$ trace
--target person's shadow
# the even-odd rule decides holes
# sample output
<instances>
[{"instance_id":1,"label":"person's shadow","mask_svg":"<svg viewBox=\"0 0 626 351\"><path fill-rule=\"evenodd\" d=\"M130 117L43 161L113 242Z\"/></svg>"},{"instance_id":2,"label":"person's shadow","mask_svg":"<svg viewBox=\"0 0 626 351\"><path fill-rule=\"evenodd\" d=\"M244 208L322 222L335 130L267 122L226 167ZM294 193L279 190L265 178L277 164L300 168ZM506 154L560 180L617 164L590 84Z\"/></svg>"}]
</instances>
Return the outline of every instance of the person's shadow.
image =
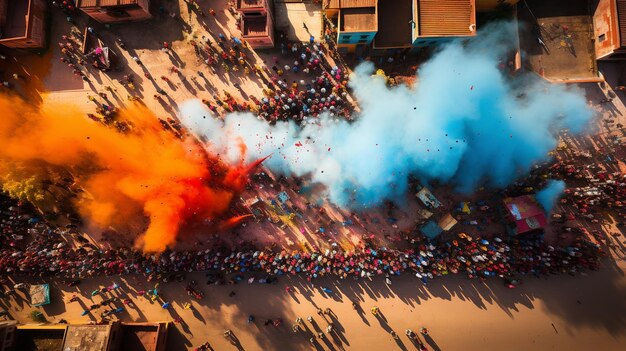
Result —
<instances>
[{"instance_id":1,"label":"person's shadow","mask_svg":"<svg viewBox=\"0 0 626 351\"><path fill-rule=\"evenodd\" d=\"M238 351L239 350L241 351L245 350L242 345L238 338L233 334L231 334L228 339L232 345L236 347Z\"/></svg>"},{"instance_id":2,"label":"person's shadow","mask_svg":"<svg viewBox=\"0 0 626 351\"><path fill-rule=\"evenodd\" d=\"M441 351L441 349L430 335L423 335L425 342L435 351Z\"/></svg>"},{"instance_id":3,"label":"person's shadow","mask_svg":"<svg viewBox=\"0 0 626 351\"><path fill-rule=\"evenodd\" d=\"M400 337L396 337L398 338L394 338L394 340L399 348L404 351L408 351L407 347L405 345L401 339Z\"/></svg>"}]
</instances>

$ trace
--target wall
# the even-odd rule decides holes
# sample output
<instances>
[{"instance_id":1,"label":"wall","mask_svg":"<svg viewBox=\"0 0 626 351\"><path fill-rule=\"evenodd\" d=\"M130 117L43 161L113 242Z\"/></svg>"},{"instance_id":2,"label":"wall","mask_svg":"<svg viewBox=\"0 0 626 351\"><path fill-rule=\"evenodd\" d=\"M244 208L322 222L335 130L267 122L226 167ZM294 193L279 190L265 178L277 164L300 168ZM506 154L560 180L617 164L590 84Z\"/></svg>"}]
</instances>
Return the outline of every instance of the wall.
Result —
<instances>
[{"instance_id":1,"label":"wall","mask_svg":"<svg viewBox=\"0 0 626 351\"><path fill-rule=\"evenodd\" d=\"M441 44L452 41L452 40L460 38L461 37L418 37L414 40L413 45L415 47L421 47L432 46Z\"/></svg>"},{"instance_id":2,"label":"wall","mask_svg":"<svg viewBox=\"0 0 626 351\"><path fill-rule=\"evenodd\" d=\"M593 17L594 37L594 46L596 55L596 59L600 59L605 58L611 54L620 47L619 41L620 43L617 15L617 8L614 0L600 0Z\"/></svg>"},{"instance_id":3,"label":"wall","mask_svg":"<svg viewBox=\"0 0 626 351\"><path fill-rule=\"evenodd\" d=\"M338 52L343 55L353 53L356 51L357 44L338 44Z\"/></svg>"},{"instance_id":4,"label":"wall","mask_svg":"<svg viewBox=\"0 0 626 351\"><path fill-rule=\"evenodd\" d=\"M152 18L152 15L141 8L137 7L138 8L131 8L123 9L127 12L129 16L125 17L119 17L111 16L107 13L106 9L96 8L82 8L81 10L91 17L95 20L101 23L113 23L126 22L141 21L146 20Z\"/></svg>"},{"instance_id":5,"label":"wall","mask_svg":"<svg viewBox=\"0 0 626 351\"><path fill-rule=\"evenodd\" d=\"M45 17L46 5L45 0L31 0L30 9L27 21L27 29L24 37L17 37L12 39L0 40L1 45L11 48L22 48L26 49L41 48L45 46Z\"/></svg>"},{"instance_id":6,"label":"wall","mask_svg":"<svg viewBox=\"0 0 626 351\"><path fill-rule=\"evenodd\" d=\"M377 32L340 32L338 36L338 44L370 44L373 40Z\"/></svg>"},{"instance_id":7,"label":"wall","mask_svg":"<svg viewBox=\"0 0 626 351\"><path fill-rule=\"evenodd\" d=\"M4 23L5 20L7 15L9 2L11 0L0 0L0 23Z\"/></svg>"},{"instance_id":8,"label":"wall","mask_svg":"<svg viewBox=\"0 0 626 351\"><path fill-rule=\"evenodd\" d=\"M32 0L31 17L29 23L29 36L32 42L32 47L40 48L45 46L45 37L46 39L45 31L46 9L46 4L45 0Z\"/></svg>"}]
</instances>

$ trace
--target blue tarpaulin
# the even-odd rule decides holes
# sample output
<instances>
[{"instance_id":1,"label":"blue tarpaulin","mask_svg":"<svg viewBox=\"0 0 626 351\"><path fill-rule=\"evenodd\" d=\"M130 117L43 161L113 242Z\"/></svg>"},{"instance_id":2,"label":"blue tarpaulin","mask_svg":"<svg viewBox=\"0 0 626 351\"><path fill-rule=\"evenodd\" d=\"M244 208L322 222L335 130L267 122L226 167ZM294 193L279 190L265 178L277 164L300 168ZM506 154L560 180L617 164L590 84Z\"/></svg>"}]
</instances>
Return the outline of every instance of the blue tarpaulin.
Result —
<instances>
[{"instance_id":1,"label":"blue tarpaulin","mask_svg":"<svg viewBox=\"0 0 626 351\"><path fill-rule=\"evenodd\" d=\"M421 227L420 232L424 235L429 239L433 239L439 235L440 235L443 230L434 220L430 220L425 224Z\"/></svg>"}]
</instances>

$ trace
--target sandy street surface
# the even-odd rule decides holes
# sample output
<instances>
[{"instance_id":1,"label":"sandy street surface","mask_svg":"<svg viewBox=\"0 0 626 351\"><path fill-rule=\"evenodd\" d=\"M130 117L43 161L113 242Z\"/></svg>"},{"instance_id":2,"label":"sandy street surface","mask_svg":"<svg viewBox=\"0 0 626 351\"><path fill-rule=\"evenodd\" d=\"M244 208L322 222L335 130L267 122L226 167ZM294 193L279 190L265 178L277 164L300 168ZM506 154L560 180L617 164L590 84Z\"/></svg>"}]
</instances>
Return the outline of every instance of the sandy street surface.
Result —
<instances>
[{"instance_id":1,"label":"sandy street surface","mask_svg":"<svg viewBox=\"0 0 626 351\"><path fill-rule=\"evenodd\" d=\"M408 327L417 332L423 325L430 329L429 350L444 350L622 350L626 342L626 280L623 274L626 263L622 260L615 266L605 262L600 271L582 277L553 276L548 279L525 278L523 286L509 290L498 279L483 284L460 277L448 277L434 280L427 287L414 277L404 276L387 286L380 277L370 281L349 281L341 282L324 279L309 283L299 278L280 278L277 284L248 284L245 280L235 285L204 286L204 273L188 274L186 282L160 284L159 289L163 299L153 303L143 297L136 298L136 291L152 287L143 277L134 276L88 279L74 289L52 281L52 304L43 309L50 323L63 318L72 323L85 323L95 319L103 309L97 310L93 316L80 316L84 307L103 300L100 296L90 297L90 293L96 288L118 282L122 287L111 296L131 297L135 305L119 316L122 321L172 321L179 315L183 323L174 323L169 335L168 350L191 350L208 340L215 350L236 350L223 336L224 330L231 329L244 350L395 350L416 350L404 333ZM27 314L32 309L19 297L9 308L11 315L21 322L29 322ZM316 307L333 310L336 333L330 334L325 332L328 323L316 314ZM188 297L184 290L185 284L194 278L205 297L200 301ZM310 332L320 328L327 337L313 346L308 341ZM295 333L290 330L297 317L303 318L306 330ZM281 327L263 326L266 319L283 319ZM377 318L369 312L374 305L380 308L382 318ZM64 304L73 294L79 294L82 301ZM358 301L363 310L354 311L350 300ZM167 310L160 308L164 300L173 305ZM321 287L329 287L334 292L329 295L322 292ZM389 333L393 330L401 336L396 342ZM185 302L192 302L192 309L186 310L182 307ZM248 315L253 315L256 321L247 325ZM289 285L296 290L288 294L284 288ZM306 322L306 316L314 316L314 323ZM237 295L228 297L232 290Z\"/></svg>"}]
</instances>

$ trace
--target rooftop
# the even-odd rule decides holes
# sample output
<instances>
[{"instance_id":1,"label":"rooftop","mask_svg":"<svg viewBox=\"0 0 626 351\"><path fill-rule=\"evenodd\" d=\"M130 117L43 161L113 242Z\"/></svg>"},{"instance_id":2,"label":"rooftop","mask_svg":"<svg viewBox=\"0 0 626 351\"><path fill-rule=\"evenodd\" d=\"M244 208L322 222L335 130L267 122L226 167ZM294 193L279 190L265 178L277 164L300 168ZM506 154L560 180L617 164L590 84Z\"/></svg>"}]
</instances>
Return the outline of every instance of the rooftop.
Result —
<instances>
[{"instance_id":1,"label":"rooftop","mask_svg":"<svg viewBox=\"0 0 626 351\"><path fill-rule=\"evenodd\" d=\"M263 36L267 35L267 26L268 16L260 16L258 17L243 17L243 28L242 32L245 38L246 37Z\"/></svg>"},{"instance_id":2,"label":"rooftop","mask_svg":"<svg viewBox=\"0 0 626 351\"><path fill-rule=\"evenodd\" d=\"M18 328L16 332L16 339L15 350L26 351L62 351L63 341L65 329L24 329Z\"/></svg>"},{"instance_id":3,"label":"rooftop","mask_svg":"<svg viewBox=\"0 0 626 351\"><path fill-rule=\"evenodd\" d=\"M418 26L418 36L422 37L425 36L435 37L442 36L466 36L475 35L475 30L471 29L471 25L475 25L475 15L474 0L417 0L417 17L416 22Z\"/></svg>"},{"instance_id":4,"label":"rooftop","mask_svg":"<svg viewBox=\"0 0 626 351\"><path fill-rule=\"evenodd\" d=\"M518 5L518 19L521 23L520 28L520 50L524 52L523 63L526 67L552 82L583 82L598 81L598 77L593 38L593 23L586 0L552 0L548 2L537 0L527 0L528 7Z\"/></svg>"},{"instance_id":5,"label":"rooftop","mask_svg":"<svg viewBox=\"0 0 626 351\"><path fill-rule=\"evenodd\" d=\"M348 32L375 32L377 28L376 8L372 7L370 8L354 8L342 9L341 12L340 24L341 26L340 30Z\"/></svg>"},{"instance_id":6,"label":"rooftop","mask_svg":"<svg viewBox=\"0 0 626 351\"><path fill-rule=\"evenodd\" d=\"M377 0L325 0L324 4L325 8L334 9L359 8L376 7Z\"/></svg>"},{"instance_id":7,"label":"rooftop","mask_svg":"<svg viewBox=\"0 0 626 351\"><path fill-rule=\"evenodd\" d=\"M122 343L125 351L156 351L159 335L159 328L163 326L156 324L145 324L122 324Z\"/></svg>"},{"instance_id":8,"label":"rooftop","mask_svg":"<svg viewBox=\"0 0 626 351\"><path fill-rule=\"evenodd\" d=\"M93 7L109 7L118 6L131 5L138 4L139 0L77 0L76 5L78 8Z\"/></svg>"},{"instance_id":9,"label":"rooftop","mask_svg":"<svg viewBox=\"0 0 626 351\"><path fill-rule=\"evenodd\" d=\"M109 338L111 331L111 325L68 325L66 335L63 345L63 351L77 351L81 350L100 351L107 351L107 347L109 342Z\"/></svg>"},{"instance_id":10,"label":"rooftop","mask_svg":"<svg viewBox=\"0 0 626 351\"><path fill-rule=\"evenodd\" d=\"M30 0L0 0L0 39L17 38L26 36L27 32L27 21L30 5Z\"/></svg>"},{"instance_id":11,"label":"rooftop","mask_svg":"<svg viewBox=\"0 0 626 351\"><path fill-rule=\"evenodd\" d=\"M413 19L413 0L395 0L393 1L381 1L378 5L378 31L375 38L374 47L379 48L405 47L412 45L412 31L411 22Z\"/></svg>"}]
</instances>

